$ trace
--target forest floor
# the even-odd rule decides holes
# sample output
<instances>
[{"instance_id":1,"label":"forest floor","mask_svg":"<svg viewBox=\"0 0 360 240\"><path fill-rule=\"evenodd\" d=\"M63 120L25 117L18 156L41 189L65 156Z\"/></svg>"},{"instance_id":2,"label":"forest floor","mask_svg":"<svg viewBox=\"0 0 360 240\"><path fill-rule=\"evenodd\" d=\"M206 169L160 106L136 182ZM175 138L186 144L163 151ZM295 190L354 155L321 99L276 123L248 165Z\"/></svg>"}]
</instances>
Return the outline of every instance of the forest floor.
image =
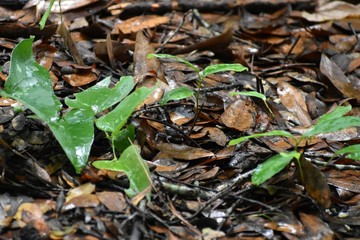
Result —
<instances>
[{"instance_id":1,"label":"forest floor","mask_svg":"<svg viewBox=\"0 0 360 240\"><path fill-rule=\"evenodd\" d=\"M274 136L254 138L232 145L228 141L253 134L281 130L300 136L317 123L319 118L339 106L352 106L349 115L360 117L360 5L344 1L280 0L208 1L139 1L61 0L61 10L56 2L43 31L39 27L39 20L46 8L45 1L30 1L23 7L3 1L0 17L0 87L4 89L14 48L23 39L35 36L33 45L34 59L50 73L54 91L65 111L65 98L71 98L110 75L112 87L124 76L132 76L137 87L144 86L156 88L155 92L131 114L126 125L135 127L133 144L139 147L141 156L149 167L151 175L151 196L142 192L133 197L128 197L129 179L121 171L99 170L91 164L99 160L114 159L111 143L103 132L96 129L88 163L78 174L47 125L33 115L33 111L19 107L18 101L0 96L0 163L2 172L0 184L0 239L293 239L360 239L360 164L342 155L333 156L337 150L359 143L359 127L351 127L334 132L319 134L307 141L295 142L284 137ZM301 154L301 168L295 160L261 184L254 184L254 170L267 159L277 154L290 152L295 149ZM198 76L192 67L172 59L147 58L149 53L165 53L185 59L201 70L211 65L239 63L248 69L240 72L226 71L207 75L199 85ZM182 86L195 92L193 96L174 98L164 104L159 104L163 93ZM265 100L245 92L261 93ZM243 92L235 96L231 92Z\"/></svg>"}]
</instances>

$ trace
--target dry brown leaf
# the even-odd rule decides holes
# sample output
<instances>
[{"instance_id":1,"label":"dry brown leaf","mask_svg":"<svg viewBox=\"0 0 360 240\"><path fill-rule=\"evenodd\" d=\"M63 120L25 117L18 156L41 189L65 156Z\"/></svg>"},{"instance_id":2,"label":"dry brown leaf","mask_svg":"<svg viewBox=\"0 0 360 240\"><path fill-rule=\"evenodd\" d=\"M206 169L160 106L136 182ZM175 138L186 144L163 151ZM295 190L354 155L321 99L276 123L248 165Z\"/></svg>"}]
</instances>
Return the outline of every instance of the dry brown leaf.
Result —
<instances>
[{"instance_id":1,"label":"dry brown leaf","mask_svg":"<svg viewBox=\"0 0 360 240\"><path fill-rule=\"evenodd\" d=\"M280 81L278 84L277 92L282 103L291 113L295 114L301 124L306 127L311 125L312 121L308 111L304 94L302 91L294 87L290 84L289 83L284 81Z\"/></svg>"},{"instance_id":2,"label":"dry brown leaf","mask_svg":"<svg viewBox=\"0 0 360 240\"><path fill-rule=\"evenodd\" d=\"M321 58L320 67L321 73L325 75L340 92L346 96L352 98L356 98L354 99L360 100L360 79L356 79L355 81L350 81L350 79L346 77L343 71L324 54L322 54Z\"/></svg>"},{"instance_id":3,"label":"dry brown leaf","mask_svg":"<svg viewBox=\"0 0 360 240\"><path fill-rule=\"evenodd\" d=\"M157 84L160 84L155 91L146 99L144 103L139 106L139 108L144 104L148 104L148 105L160 100L163 94L164 90L168 87L163 70L159 61L157 58L152 58L150 59L146 56L151 53L155 53L154 49L151 45L148 40L141 31L136 34L136 40L134 56L134 80L137 85L137 88L144 86L149 88L153 87Z\"/></svg>"},{"instance_id":4,"label":"dry brown leaf","mask_svg":"<svg viewBox=\"0 0 360 240\"><path fill-rule=\"evenodd\" d=\"M70 201L72 198L85 194L90 194L95 191L95 185L91 183L86 183L70 190L67 195L66 200L66 202Z\"/></svg>"},{"instance_id":5,"label":"dry brown leaf","mask_svg":"<svg viewBox=\"0 0 360 240\"><path fill-rule=\"evenodd\" d=\"M157 149L166 154L172 157L177 159L188 160L192 160L215 156L213 155L215 154L208 150L199 148L191 147L186 145L182 145L169 143L160 143L156 145Z\"/></svg>"},{"instance_id":6,"label":"dry brown leaf","mask_svg":"<svg viewBox=\"0 0 360 240\"><path fill-rule=\"evenodd\" d=\"M149 59L147 54L155 53L154 47L150 44L148 39L144 35L141 31L136 34L136 41L134 55L134 77L135 83L144 84L145 81L149 82L151 79L151 84L155 86L156 82L155 79L157 78L167 84L164 73L159 60L157 58L153 58Z\"/></svg>"},{"instance_id":7,"label":"dry brown leaf","mask_svg":"<svg viewBox=\"0 0 360 240\"><path fill-rule=\"evenodd\" d=\"M339 171L341 170L332 169L326 173L328 181L329 184L352 192L360 193L360 186L359 171L357 170L345 170Z\"/></svg>"},{"instance_id":8,"label":"dry brown leaf","mask_svg":"<svg viewBox=\"0 0 360 240\"><path fill-rule=\"evenodd\" d=\"M329 3L318 8L317 12L315 13L302 12L302 17L309 21L316 22L321 22L331 20L338 20L350 17L359 17L360 15L360 4L356 5L355 5L341 1L333 1Z\"/></svg>"},{"instance_id":9,"label":"dry brown leaf","mask_svg":"<svg viewBox=\"0 0 360 240\"><path fill-rule=\"evenodd\" d=\"M157 26L161 24L164 24L169 22L169 18L167 16L147 15L145 16L137 16L126 20L121 22L121 23L116 24L114 30L115 28L117 31L121 31L124 35L125 34L135 33L147 28L152 28Z\"/></svg>"},{"instance_id":10,"label":"dry brown leaf","mask_svg":"<svg viewBox=\"0 0 360 240\"><path fill-rule=\"evenodd\" d=\"M84 62L71 36L69 31L63 22L62 21L58 28L58 32L61 36L62 37L64 42L74 61L76 63L80 65L84 65Z\"/></svg>"},{"instance_id":11,"label":"dry brown leaf","mask_svg":"<svg viewBox=\"0 0 360 240\"><path fill-rule=\"evenodd\" d=\"M228 140L228 139L224 132L217 127L206 127L202 129L201 132L205 132L213 142L217 143L220 146L225 146Z\"/></svg>"},{"instance_id":12,"label":"dry brown leaf","mask_svg":"<svg viewBox=\"0 0 360 240\"><path fill-rule=\"evenodd\" d=\"M97 207L100 203L99 199L98 198L95 194L83 194L72 198L68 201L65 202L62 208L63 211L67 211L72 209L80 207L84 208L89 207Z\"/></svg>"},{"instance_id":13,"label":"dry brown leaf","mask_svg":"<svg viewBox=\"0 0 360 240\"><path fill-rule=\"evenodd\" d=\"M226 48L231 42L232 41L233 33L233 29L230 27L223 32L223 33L218 36L208 39L192 45L184 47L185 48L177 48L179 49L173 51L172 53L175 54L182 54L191 52L195 50L199 51L210 50L217 50Z\"/></svg>"},{"instance_id":14,"label":"dry brown leaf","mask_svg":"<svg viewBox=\"0 0 360 240\"><path fill-rule=\"evenodd\" d=\"M240 131L245 131L255 126L256 116L256 111L254 107L253 103L247 100L238 99L233 102L226 108L224 112L221 116L220 118L223 123L228 127L236 129Z\"/></svg>"},{"instance_id":15,"label":"dry brown leaf","mask_svg":"<svg viewBox=\"0 0 360 240\"><path fill-rule=\"evenodd\" d=\"M304 239L325 240L333 240L334 238L334 232L330 229L329 225L316 216L300 212L299 215L300 215L300 219L305 228L305 232L306 236L305 235Z\"/></svg>"},{"instance_id":16,"label":"dry brown leaf","mask_svg":"<svg viewBox=\"0 0 360 240\"><path fill-rule=\"evenodd\" d=\"M105 191L103 192L97 192L96 195L100 202L107 207L108 210L116 212L121 212L125 209L127 205L123 193L119 192L113 192Z\"/></svg>"},{"instance_id":17,"label":"dry brown leaf","mask_svg":"<svg viewBox=\"0 0 360 240\"><path fill-rule=\"evenodd\" d=\"M329 208L331 205L331 193L325 177L320 170L316 167L310 162L306 160L305 160L303 155L301 155L300 161L301 167L301 171L303 175L303 183L306 190L309 196L313 199L320 205L325 208Z\"/></svg>"},{"instance_id":18,"label":"dry brown leaf","mask_svg":"<svg viewBox=\"0 0 360 240\"><path fill-rule=\"evenodd\" d=\"M14 217L17 220L20 227L24 227L28 225L32 225L42 236L46 236L48 235L50 230L48 225L45 221L44 216L43 214L50 210L54 210L54 204L51 204L52 201L49 201L49 200L42 203L24 203L20 205Z\"/></svg>"}]
</instances>

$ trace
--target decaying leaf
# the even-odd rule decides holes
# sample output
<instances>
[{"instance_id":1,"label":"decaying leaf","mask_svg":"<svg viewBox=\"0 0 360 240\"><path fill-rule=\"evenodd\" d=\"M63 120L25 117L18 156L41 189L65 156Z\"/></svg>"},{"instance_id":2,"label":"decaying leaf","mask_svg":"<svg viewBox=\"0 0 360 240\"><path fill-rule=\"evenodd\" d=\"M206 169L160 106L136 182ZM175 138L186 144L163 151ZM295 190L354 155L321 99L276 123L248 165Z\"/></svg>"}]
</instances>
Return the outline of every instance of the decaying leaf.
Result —
<instances>
[{"instance_id":1,"label":"decaying leaf","mask_svg":"<svg viewBox=\"0 0 360 240\"><path fill-rule=\"evenodd\" d=\"M156 147L162 152L170 156L171 157L178 159L187 160L193 160L208 157L212 157L215 155L211 151L204 149L192 147L185 145L174 144L166 143L158 143Z\"/></svg>"},{"instance_id":2,"label":"decaying leaf","mask_svg":"<svg viewBox=\"0 0 360 240\"><path fill-rule=\"evenodd\" d=\"M152 28L158 25L167 23L170 19L166 16L146 15L148 16L137 16L126 20L121 22L121 23L115 25L115 29L122 32L124 34L134 33L141 32L141 30L148 28Z\"/></svg>"},{"instance_id":3,"label":"decaying leaf","mask_svg":"<svg viewBox=\"0 0 360 240\"><path fill-rule=\"evenodd\" d=\"M310 162L306 160L302 154L300 159L302 178L303 183L306 190L309 196L313 199L320 205L323 207L328 208L331 206L331 193L325 177L317 167L316 167Z\"/></svg>"},{"instance_id":4,"label":"decaying leaf","mask_svg":"<svg viewBox=\"0 0 360 240\"><path fill-rule=\"evenodd\" d=\"M281 81L280 83L279 81L277 92L281 100L281 103L291 112L296 115L299 121L302 125L306 127L311 125L311 118L308 112L304 94L301 90L297 89L287 82L283 81Z\"/></svg>"},{"instance_id":5,"label":"decaying leaf","mask_svg":"<svg viewBox=\"0 0 360 240\"><path fill-rule=\"evenodd\" d=\"M249 129L255 125L256 111L254 107L253 103L247 100L238 99L231 103L225 110L223 114L222 114L220 118L223 123L228 127L233 128L239 131L245 131Z\"/></svg>"},{"instance_id":6,"label":"decaying leaf","mask_svg":"<svg viewBox=\"0 0 360 240\"><path fill-rule=\"evenodd\" d=\"M324 74L341 93L348 97L353 98L360 100L360 79L357 79L357 81L352 81L348 78L346 76L343 71L324 54L322 54L320 65L320 69L322 74Z\"/></svg>"}]
</instances>

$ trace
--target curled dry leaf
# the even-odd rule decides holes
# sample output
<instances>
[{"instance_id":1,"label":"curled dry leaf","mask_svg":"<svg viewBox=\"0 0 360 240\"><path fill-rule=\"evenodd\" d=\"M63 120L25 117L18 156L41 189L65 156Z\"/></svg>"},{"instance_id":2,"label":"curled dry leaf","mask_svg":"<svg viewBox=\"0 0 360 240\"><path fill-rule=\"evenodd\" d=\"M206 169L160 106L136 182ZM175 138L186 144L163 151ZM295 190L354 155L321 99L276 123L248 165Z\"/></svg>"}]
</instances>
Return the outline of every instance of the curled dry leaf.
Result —
<instances>
[{"instance_id":1,"label":"curled dry leaf","mask_svg":"<svg viewBox=\"0 0 360 240\"><path fill-rule=\"evenodd\" d=\"M236 129L240 131L245 131L255 126L256 116L257 114L255 109L253 103L247 100L238 99L233 102L226 108L224 112L221 116L220 118L223 123L228 127Z\"/></svg>"},{"instance_id":2,"label":"curled dry leaf","mask_svg":"<svg viewBox=\"0 0 360 240\"><path fill-rule=\"evenodd\" d=\"M191 147L186 145L182 145L169 143L161 143L157 144L157 149L171 157L178 159L187 160L192 160L209 157L213 157L215 155L211 151L199 148Z\"/></svg>"},{"instance_id":3,"label":"curled dry leaf","mask_svg":"<svg viewBox=\"0 0 360 240\"><path fill-rule=\"evenodd\" d=\"M356 98L354 99L360 100L360 79L357 79L351 82L349 78L347 78L343 71L324 54L322 54L321 59L320 65L320 69L321 73L325 75L340 92L346 96L352 98Z\"/></svg>"},{"instance_id":4,"label":"curled dry leaf","mask_svg":"<svg viewBox=\"0 0 360 240\"><path fill-rule=\"evenodd\" d=\"M151 88L152 87L159 83L159 87L146 99L145 103L150 104L160 100L162 96L164 91L168 86L163 70L159 61L157 58L153 58L149 59L147 56L151 53L155 53L155 49L151 45L148 40L140 30L136 36L136 40L134 56L134 80L137 85L137 88L144 86Z\"/></svg>"}]
</instances>

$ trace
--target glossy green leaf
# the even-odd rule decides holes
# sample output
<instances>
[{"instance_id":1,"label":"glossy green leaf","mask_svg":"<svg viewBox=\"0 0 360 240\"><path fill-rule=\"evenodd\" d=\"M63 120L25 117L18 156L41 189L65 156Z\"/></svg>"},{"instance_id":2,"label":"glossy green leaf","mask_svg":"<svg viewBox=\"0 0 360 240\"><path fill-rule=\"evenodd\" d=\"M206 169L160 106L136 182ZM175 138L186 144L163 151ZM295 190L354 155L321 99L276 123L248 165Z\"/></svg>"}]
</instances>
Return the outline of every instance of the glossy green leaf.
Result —
<instances>
[{"instance_id":1,"label":"glossy green leaf","mask_svg":"<svg viewBox=\"0 0 360 240\"><path fill-rule=\"evenodd\" d=\"M166 91L163 97L160 101L160 105L165 105L168 101L175 100L179 100L184 99L190 97L194 94L194 91L191 89L187 87L179 87L168 91Z\"/></svg>"},{"instance_id":2,"label":"glossy green leaf","mask_svg":"<svg viewBox=\"0 0 360 240\"><path fill-rule=\"evenodd\" d=\"M344 148L335 152L336 155L339 155L346 154L346 157L355 160L360 161L360 144L355 144L357 145L352 145Z\"/></svg>"},{"instance_id":3,"label":"glossy green leaf","mask_svg":"<svg viewBox=\"0 0 360 240\"><path fill-rule=\"evenodd\" d=\"M258 165L254 172L252 176L252 181L255 185L259 185L266 181L286 167L291 161L294 157L295 158L299 159L301 154L296 151L291 151L293 152L285 153L280 153L276 155L271 157L264 162Z\"/></svg>"},{"instance_id":4,"label":"glossy green leaf","mask_svg":"<svg viewBox=\"0 0 360 240\"><path fill-rule=\"evenodd\" d=\"M342 116L345 114L350 111L351 111L351 106L349 105L348 107L338 106L335 110L330 113L325 114L320 118L316 124L303 134L303 137L310 137L323 133L328 133L337 131L342 130L349 127L356 127L360 126L360 117L350 116Z\"/></svg>"},{"instance_id":5,"label":"glossy green leaf","mask_svg":"<svg viewBox=\"0 0 360 240\"><path fill-rule=\"evenodd\" d=\"M121 131L116 134L112 134L111 138L114 146L117 152L122 153L126 148L130 146L132 142L135 138L135 129L133 125L131 124L129 124L126 128L121 130Z\"/></svg>"},{"instance_id":6,"label":"glossy green leaf","mask_svg":"<svg viewBox=\"0 0 360 240\"><path fill-rule=\"evenodd\" d=\"M95 85L87 89L82 92L74 94L76 97L76 99L72 99L66 98L65 102L69 107L76 108L82 108L89 107L96 113L101 112L119 102L125 98L131 91L134 87L133 77L129 76L125 76L120 78L119 82L112 88L108 87L111 81L109 76Z\"/></svg>"},{"instance_id":7,"label":"glossy green leaf","mask_svg":"<svg viewBox=\"0 0 360 240\"><path fill-rule=\"evenodd\" d=\"M40 27L40 31L41 29L42 31L45 26L47 20L49 16L53 5L55 1L56 0L50 0L49 6L46 10L39 23Z\"/></svg>"},{"instance_id":8,"label":"glossy green leaf","mask_svg":"<svg viewBox=\"0 0 360 240\"><path fill-rule=\"evenodd\" d=\"M230 94L231 96L240 95L246 96L255 97L262 99L264 101L266 101L266 96L263 94L259 93L255 91L249 91L245 92L231 92Z\"/></svg>"},{"instance_id":9,"label":"glossy green leaf","mask_svg":"<svg viewBox=\"0 0 360 240\"><path fill-rule=\"evenodd\" d=\"M173 59L178 61L193 69L195 72L199 73L199 69L196 66L184 59L173 55L167 54L148 54L147 57L150 58L156 57L162 59Z\"/></svg>"},{"instance_id":10,"label":"glossy green leaf","mask_svg":"<svg viewBox=\"0 0 360 240\"><path fill-rule=\"evenodd\" d=\"M96 161L92 164L97 168L102 169L106 169L116 171L121 171L125 173L129 179L130 183L129 189L125 190L126 194L130 197L132 197L141 192L147 189L150 190L151 182L150 172L148 167L146 163L140 156L140 152L138 147L134 145L130 145L122 154L119 159L111 161ZM149 191L147 195L149 200L151 192Z\"/></svg>"},{"instance_id":11,"label":"glossy green leaf","mask_svg":"<svg viewBox=\"0 0 360 240\"><path fill-rule=\"evenodd\" d=\"M84 109L73 109L56 122L49 123L49 126L53 133L56 138L59 142L75 169L78 174L81 170L87 163L94 137L94 115L93 111L89 108Z\"/></svg>"},{"instance_id":12,"label":"glossy green leaf","mask_svg":"<svg viewBox=\"0 0 360 240\"><path fill-rule=\"evenodd\" d=\"M57 121L59 117L59 112L61 109L61 103L55 95L53 91L51 79L47 70L41 66L34 60L32 50L32 44L35 37L31 37L20 42L13 50L10 65L10 72L6 82L5 83L5 93L12 98L20 101L36 114L40 118L47 123Z\"/></svg>"},{"instance_id":13,"label":"glossy green leaf","mask_svg":"<svg viewBox=\"0 0 360 240\"><path fill-rule=\"evenodd\" d=\"M261 137L274 136L281 136L291 138L295 137L290 133L285 131L279 130L275 130L273 131L263 133L251 134L253 135L246 136L231 140L229 143L229 145L235 145L240 143L248 139Z\"/></svg>"},{"instance_id":14,"label":"glossy green leaf","mask_svg":"<svg viewBox=\"0 0 360 240\"><path fill-rule=\"evenodd\" d=\"M132 93L117 105L116 108L106 115L99 118L96 122L96 126L101 130L115 133L121 130L126 123L128 119L137 106L141 103L153 92L154 88L141 87Z\"/></svg>"},{"instance_id":15,"label":"glossy green leaf","mask_svg":"<svg viewBox=\"0 0 360 240\"><path fill-rule=\"evenodd\" d=\"M211 74L212 74L225 71L230 71L241 72L245 70L248 70L248 68L240 64L213 64L215 65L211 65L205 68L201 73L202 78L203 78Z\"/></svg>"},{"instance_id":16,"label":"glossy green leaf","mask_svg":"<svg viewBox=\"0 0 360 240\"><path fill-rule=\"evenodd\" d=\"M67 113L64 117L60 118L61 103L55 95L53 91L51 79L47 70L38 64L37 64L32 55L32 46L33 38L22 40L16 47L12 54L9 77L5 83L5 93L7 97L13 98L21 102L31 110L43 121L47 123L62 147L78 173L80 172L87 162L94 134L93 121L94 116L93 112L90 108L80 109L74 109Z\"/></svg>"}]
</instances>

